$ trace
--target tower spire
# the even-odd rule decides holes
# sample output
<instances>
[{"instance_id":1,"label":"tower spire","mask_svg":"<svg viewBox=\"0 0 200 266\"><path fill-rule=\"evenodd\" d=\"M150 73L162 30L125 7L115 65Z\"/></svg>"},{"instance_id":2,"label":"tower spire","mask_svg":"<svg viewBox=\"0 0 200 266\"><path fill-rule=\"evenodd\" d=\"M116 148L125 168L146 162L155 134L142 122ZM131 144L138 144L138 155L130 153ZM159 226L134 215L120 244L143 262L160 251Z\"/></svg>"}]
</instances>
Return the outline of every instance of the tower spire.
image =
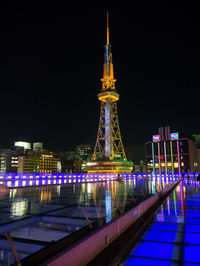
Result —
<instances>
[{"instance_id":1,"label":"tower spire","mask_svg":"<svg viewBox=\"0 0 200 266\"><path fill-rule=\"evenodd\" d=\"M115 85L116 79L114 79L114 74L112 58L111 46L109 42L109 13L107 10L107 41L105 47L104 59L103 72L103 78L101 79L102 83L102 90L106 90L110 89L115 90Z\"/></svg>"},{"instance_id":2,"label":"tower spire","mask_svg":"<svg viewBox=\"0 0 200 266\"><path fill-rule=\"evenodd\" d=\"M109 13L107 10L107 45L109 45Z\"/></svg>"}]
</instances>

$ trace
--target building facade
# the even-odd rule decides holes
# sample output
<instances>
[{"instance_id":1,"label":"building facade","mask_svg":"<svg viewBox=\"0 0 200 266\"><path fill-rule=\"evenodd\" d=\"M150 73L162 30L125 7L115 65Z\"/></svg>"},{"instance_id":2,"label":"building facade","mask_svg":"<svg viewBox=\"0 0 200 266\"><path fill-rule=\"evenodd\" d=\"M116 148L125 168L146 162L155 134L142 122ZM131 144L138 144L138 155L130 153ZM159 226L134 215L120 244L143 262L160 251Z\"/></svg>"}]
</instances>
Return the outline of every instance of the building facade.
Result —
<instances>
[{"instance_id":1,"label":"building facade","mask_svg":"<svg viewBox=\"0 0 200 266\"><path fill-rule=\"evenodd\" d=\"M199 166L197 149L194 138L184 137L182 136L180 137L178 132L171 133L169 127L160 127L158 135L153 135L152 141L145 143L146 160L147 168L147 172L152 173L168 173L195 172L199 171Z\"/></svg>"},{"instance_id":2,"label":"building facade","mask_svg":"<svg viewBox=\"0 0 200 266\"><path fill-rule=\"evenodd\" d=\"M11 150L12 149L1 149L0 152L0 173L9 172L17 172L18 164L18 157L16 152Z\"/></svg>"},{"instance_id":3,"label":"building facade","mask_svg":"<svg viewBox=\"0 0 200 266\"><path fill-rule=\"evenodd\" d=\"M34 143L32 150L30 143L20 141L15 143L13 150L9 149L0 149L0 172L3 173L57 173L61 172L61 162L58 155L52 152L43 149L43 143Z\"/></svg>"},{"instance_id":4,"label":"building facade","mask_svg":"<svg viewBox=\"0 0 200 266\"><path fill-rule=\"evenodd\" d=\"M40 157L40 161L39 166L40 173L56 173L61 172L61 164L58 157L56 156L52 153L47 153L39 156Z\"/></svg>"}]
</instances>

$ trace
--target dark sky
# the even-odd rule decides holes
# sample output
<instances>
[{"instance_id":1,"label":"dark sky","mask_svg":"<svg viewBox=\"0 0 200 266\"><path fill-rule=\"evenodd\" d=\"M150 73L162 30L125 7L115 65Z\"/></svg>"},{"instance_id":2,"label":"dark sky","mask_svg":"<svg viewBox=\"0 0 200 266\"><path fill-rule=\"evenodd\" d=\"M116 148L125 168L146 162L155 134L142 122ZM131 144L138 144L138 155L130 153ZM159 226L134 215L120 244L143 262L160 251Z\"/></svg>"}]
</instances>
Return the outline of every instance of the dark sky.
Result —
<instances>
[{"instance_id":1,"label":"dark sky","mask_svg":"<svg viewBox=\"0 0 200 266\"><path fill-rule=\"evenodd\" d=\"M0 135L0 145L5 148L11 146L15 140L38 141L43 141L47 148L65 150L77 144L91 143L95 142L97 133L100 103L97 99L97 94L101 87L101 83L104 48L106 37L106 9L87 10L71 8L19 9L7 9L0 10L0 86L1 90ZM200 19L197 7L188 5L177 7L166 4L162 6L145 6L142 1L140 6L130 9L116 8L110 10L110 40L112 47L115 76L117 80L116 86L120 94L120 100L118 104L120 126L124 145L131 147L143 145L145 141L150 140L152 133L156 134L160 125L170 125L172 130L183 132L187 134L200 133L199 91L200 85Z\"/></svg>"}]
</instances>

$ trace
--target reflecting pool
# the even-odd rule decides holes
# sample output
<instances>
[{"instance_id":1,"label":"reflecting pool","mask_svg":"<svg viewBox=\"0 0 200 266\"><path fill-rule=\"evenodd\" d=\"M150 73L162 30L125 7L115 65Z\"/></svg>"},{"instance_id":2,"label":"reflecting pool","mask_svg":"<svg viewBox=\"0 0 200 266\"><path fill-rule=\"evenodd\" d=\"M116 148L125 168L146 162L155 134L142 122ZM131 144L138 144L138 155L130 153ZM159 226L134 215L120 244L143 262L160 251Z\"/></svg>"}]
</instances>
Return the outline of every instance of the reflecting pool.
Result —
<instances>
[{"instance_id":1,"label":"reflecting pool","mask_svg":"<svg viewBox=\"0 0 200 266\"><path fill-rule=\"evenodd\" d=\"M92 183L68 184L64 184L48 186L31 186L24 188L12 188L9 193L0 199L0 265L9 265L14 262L14 259L5 234L9 230L20 258L21 259L43 248L48 245L53 241L57 241L68 236L77 231L89 226L93 229L93 225L102 226L123 213L127 210L138 204L165 187L169 183L175 180L171 178L152 178L152 181L133 178L129 178L123 182L112 181L108 181Z\"/></svg>"}]
</instances>

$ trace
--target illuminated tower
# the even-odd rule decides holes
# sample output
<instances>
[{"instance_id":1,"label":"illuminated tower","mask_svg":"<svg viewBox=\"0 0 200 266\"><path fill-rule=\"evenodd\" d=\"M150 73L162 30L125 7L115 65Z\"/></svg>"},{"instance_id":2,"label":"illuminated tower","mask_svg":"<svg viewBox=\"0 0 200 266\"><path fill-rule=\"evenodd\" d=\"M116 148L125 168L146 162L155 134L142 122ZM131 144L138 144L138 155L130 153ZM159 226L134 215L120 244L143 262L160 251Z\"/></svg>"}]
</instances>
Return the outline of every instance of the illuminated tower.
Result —
<instances>
[{"instance_id":1,"label":"illuminated tower","mask_svg":"<svg viewBox=\"0 0 200 266\"><path fill-rule=\"evenodd\" d=\"M100 117L96 143L94 153L91 162L87 163L87 172L131 172L133 164L132 162L128 162L126 156L123 145L120 132L118 116L117 109L117 102L119 99L119 95L115 88L116 79L114 79L114 75L112 57L111 46L109 42L109 24L108 11L107 14L107 43L105 46L104 62L103 69L102 87L100 93L98 94L98 98L101 102Z\"/></svg>"}]
</instances>

